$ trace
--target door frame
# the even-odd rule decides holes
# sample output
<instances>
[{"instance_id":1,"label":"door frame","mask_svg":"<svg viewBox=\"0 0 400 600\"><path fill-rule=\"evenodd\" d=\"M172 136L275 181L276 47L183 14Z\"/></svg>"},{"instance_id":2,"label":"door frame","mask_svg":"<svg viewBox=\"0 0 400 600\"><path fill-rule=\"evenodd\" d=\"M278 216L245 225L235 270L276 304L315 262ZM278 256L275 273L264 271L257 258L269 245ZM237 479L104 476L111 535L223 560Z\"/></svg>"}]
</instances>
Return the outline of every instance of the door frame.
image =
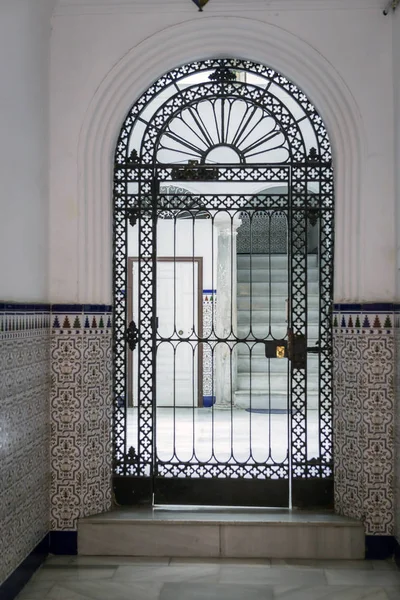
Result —
<instances>
[{"instance_id":1,"label":"door frame","mask_svg":"<svg viewBox=\"0 0 400 600\"><path fill-rule=\"evenodd\" d=\"M203 338L203 257L182 257L157 257L157 262L168 262L197 263L197 325L198 337ZM128 270L127 277L127 327L133 319L133 264L139 262L139 257L127 256L127 266ZM127 354L127 387L128 397L127 408L133 408L133 362L137 354L131 352ZM203 407L203 372L204 368L203 359L203 346L200 342L198 350L198 379L197 408Z\"/></svg>"}]
</instances>

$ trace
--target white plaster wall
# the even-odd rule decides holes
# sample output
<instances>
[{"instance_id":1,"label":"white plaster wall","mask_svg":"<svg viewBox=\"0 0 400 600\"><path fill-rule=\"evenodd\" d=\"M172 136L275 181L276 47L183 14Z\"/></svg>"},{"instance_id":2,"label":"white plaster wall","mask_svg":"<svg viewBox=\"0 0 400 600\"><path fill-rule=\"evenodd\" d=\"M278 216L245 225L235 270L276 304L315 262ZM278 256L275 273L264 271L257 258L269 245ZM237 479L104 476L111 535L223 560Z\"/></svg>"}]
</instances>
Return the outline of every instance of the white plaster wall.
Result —
<instances>
[{"instance_id":1,"label":"white plaster wall","mask_svg":"<svg viewBox=\"0 0 400 600\"><path fill-rule=\"evenodd\" d=\"M193 226L193 220L177 220L174 233L174 220L158 220L157 243L157 253L158 257L201 257L203 260L203 282L202 289L216 289L216 262L218 247L218 234L213 227L210 220L196 220ZM128 229L128 255L134 257L138 257L138 227ZM213 271L213 252L214 254L214 274Z\"/></svg>"},{"instance_id":2,"label":"white plaster wall","mask_svg":"<svg viewBox=\"0 0 400 600\"><path fill-rule=\"evenodd\" d=\"M397 371L396 376L396 404L395 417L396 421L395 432L395 450L396 456L395 471L395 533L400 544L400 332L396 330L396 367ZM393 63L394 85L395 115L395 160L397 166L400 164L400 10L393 15ZM396 168L395 172L397 220L397 288L400 292L400 170Z\"/></svg>"},{"instance_id":3,"label":"white plaster wall","mask_svg":"<svg viewBox=\"0 0 400 600\"><path fill-rule=\"evenodd\" d=\"M0 200L1 205L0 226L0 301L44 302L48 297L48 156L50 11L52 7L50 0L2 0L0 7L0 176L1 185Z\"/></svg>"},{"instance_id":4,"label":"white plaster wall","mask_svg":"<svg viewBox=\"0 0 400 600\"><path fill-rule=\"evenodd\" d=\"M213 1L199 14L188 0L135 2L87 1L80 3L64 0L53 18L51 84L51 171L50 248L51 300L55 302L108 302L111 298L111 185L113 148L123 116L140 93L167 69L197 58L237 54L279 68L307 92L325 119L333 141L337 171L337 201L335 301L392 301L396 295L395 197L394 192L392 30L391 18L383 18L380 0L315 1L285 0L282 11L274 1L270 9L258 10L265 2L250 0L246 3Z\"/></svg>"}]
</instances>

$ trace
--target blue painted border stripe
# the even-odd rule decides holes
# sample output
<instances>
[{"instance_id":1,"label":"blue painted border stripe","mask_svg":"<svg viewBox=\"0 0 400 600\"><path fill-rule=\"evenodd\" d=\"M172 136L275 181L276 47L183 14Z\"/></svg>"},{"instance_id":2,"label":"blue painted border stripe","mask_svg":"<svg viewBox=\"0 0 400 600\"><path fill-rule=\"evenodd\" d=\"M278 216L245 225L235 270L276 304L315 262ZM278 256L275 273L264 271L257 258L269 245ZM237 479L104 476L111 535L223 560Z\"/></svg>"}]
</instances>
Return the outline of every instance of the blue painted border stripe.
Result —
<instances>
[{"instance_id":1,"label":"blue painted border stripe","mask_svg":"<svg viewBox=\"0 0 400 600\"><path fill-rule=\"evenodd\" d=\"M40 304L18 303L8 303L0 302L0 312L15 313L27 312L31 313L32 312L37 313L50 312L51 308L50 304Z\"/></svg>"},{"instance_id":2,"label":"blue painted border stripe","mask_svg":"<svg viewBox=\"0 0 400 600\"><path fill-rule=\"evenodd\" d=\"M218 292L215 290L203 290L203 294L214 295Z\"/></svg>"},{"instance_id":3,"label":"blue painted border stripe","mask_svg":"<svg viewBox=\"0 0 400 600\"><path fill-rule=\"evenodd\" d=\"M106 313L112 313L112 306L103 304L96 305L92 304L53 304L51 307L51 311L54 315L54 313L71 314L78 313L91 313L95 314Z\"/></svg>"},{"instance_id":4,"label":"blue painted border stripe","mask_svg":"<svg viewBox=\"0 0 400 600\"><path fill-rule=\"evenodd\" d=\"M58 313L95 313L93 314L102 313L112 313L112 306L104 304L53 304L13 303L0 302L0 312L13 313L51 313L49 312Z\"/></svg>"},{"instance_id":5,"label":"blue painted border stripe","mask_svg":"<svg viewBox=\"0 0 400 600\"><path fill-rule=\"evenodd\" d=\"M352 312L375 313L388 313L396 311L400 311L400 304L388 303L365 303L361 304L334 304L334 312L345 312L347 313Z\"/></svg>"}]
</instances>

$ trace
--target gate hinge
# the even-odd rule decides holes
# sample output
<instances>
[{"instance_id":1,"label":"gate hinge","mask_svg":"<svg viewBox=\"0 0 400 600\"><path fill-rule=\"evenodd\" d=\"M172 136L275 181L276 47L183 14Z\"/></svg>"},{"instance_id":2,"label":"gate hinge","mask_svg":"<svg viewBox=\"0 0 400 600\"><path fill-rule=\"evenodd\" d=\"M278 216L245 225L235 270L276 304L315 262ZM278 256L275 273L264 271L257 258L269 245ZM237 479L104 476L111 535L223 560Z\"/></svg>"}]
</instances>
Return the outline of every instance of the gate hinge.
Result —
<instances>
[{"instance_id":1,"label":"gate hinge","mask_svg":"<svg viewBox=\"0 0 400 600\"><path fill-rule=\"evenodd\" d=\"M137 344L139 340L139 331L134 321L132 321L129 325L126 331L126 339L128 346L131 351L135 351Z\"/></svg>"}]
</instances>

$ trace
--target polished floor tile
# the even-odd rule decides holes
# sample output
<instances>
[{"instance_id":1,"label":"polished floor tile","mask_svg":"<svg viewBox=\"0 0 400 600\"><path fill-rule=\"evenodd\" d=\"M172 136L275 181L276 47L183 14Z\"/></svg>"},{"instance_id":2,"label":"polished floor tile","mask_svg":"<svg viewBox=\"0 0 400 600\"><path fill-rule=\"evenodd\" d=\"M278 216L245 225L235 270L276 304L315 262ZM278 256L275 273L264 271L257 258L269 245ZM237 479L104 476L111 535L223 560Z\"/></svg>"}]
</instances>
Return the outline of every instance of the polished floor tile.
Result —
<instances>
[{"instance_id":1,"label":"polished floor tile","mask_svg":"<svg viewBox=\"0 0 400 600\"><path fill-rule=\"evenodd\" d=\"M170 558L170 565L205 565L210 564L222 566L234 566L236 565L254 567L268 567L272 564L270 559L256 559L248 558L250 559L236 558Z\"/></svg>"},{"instance_id":2,"label":"polished floor tile","mask_svg":"<svg viewBox=\"0 0 400 600\"><path fill-rule=\"evenodd\" d=\"M56 585L45 598L45 600L81 600L81 597L90 600L159 600L162 584L148 581L141 583L107 581L106 586L103 582L95 581L74 582L68 581Z\"/></svg>"},{"instance_id":3,"label":"polished floor tile","mask_svg":"<svg viewBox=\"0 0 400 600\"><path fill-rule=\"evenodd\" d=\"M51 557L37 572L18 597L18 600L400 600L400 572L392 561L260 560L184 558L178 559L161 559L121 557Z\"/></svg>"},{"instance_id":4,"label":"polished floor tile","mask_svg":"<svg viewBox=\"0 0 400 600\"><path fill-rule=\"evenodd\" d=\"M218 579L220 568L217 564L199 565L192 565L188 564L179 566L175 565L171 565L166 567L153 567L149 566L145 567L125 566L119 567L116 571L114 579L121 581L125 580L138 582L139 581L149 581L166 583L167 582L182 582L203 580L209 582L216 582Z\"/></svg>"},{"instance_id":5,"label":"polished floor tile","mask_svg":"<svg viewBox=\"0 0 400 600\"><path fill-rule=\"evenodd\" d=\"M297 569L330 569L328 568L334 569L367 570L372 570L374 567L373 563L376 562L376 563L380 562L384 563L385 561L348 560L340 560L324 559L320 560L312 559L271 559L271 566L285 566L286 568ZM385 566L384 569L391 569Z\"/></svg>"},{"instance_id":6,"label":"polished floor tile","mask_svg":"<svg viewBox=\"0 0 400 600\"><path fill-rule=\"evenodd\" d=\"M243 585L239 586L230 584L188 583L171 583L165 585L161 591L160 600L273 600L273 592L272 587L252 585Z\"/></svg>"},{"instance_id":7,"label":"polished floor tile","mask_svg":"<svg viewBox=\"0 0 400 600\"><path fill-rule=\"evenodd\" d=\"M256 569L247 567L237 566L236 567L222 566L219 580L221 583L244 584L253 584L278 585L284 582L296 586L315 586L327 584L324 571L318 568L312 569L288 569L284 567L273 567Z\"/></svg>"},{"instance_id":8,"label":"polished floor tile","mask_svg":"<svg viewBox=\"0 0 400 600\"><path fill-rule=\"evenodd\" d=\"M274 587L274 600L388 600L387 596L383 588L376 587L356 586L309 586L291 587L287 585L283 585Z\"/></svg>"},{"instance_id":9,"label":"polished floor tile","mask_svg":"<svg viewBox=\"0 0 400 600\"><path fill-rule=\"evenodd\" d=\"M57 581L64 580L96 580L111 579L114 575L118 567L112 567L114 568L99 566L101 565L88 567L76 565L70 565L58 566L53 568L45 566L38 570L34 578L35 582Z\"/></svg>"},{"instance_id":10,"label":"polished floor tile","mask_svg":"<svg viewBox=\"0 0 400 600\"><path fill-rule=\"evenodd\" d=\"M369 571L353 570L342 570L330 569L326 571L326 577L329 585L342 585L379 586L383 587L400 586L400 571L381 571L373 570Z\"/></svg>"}]
</instances>

